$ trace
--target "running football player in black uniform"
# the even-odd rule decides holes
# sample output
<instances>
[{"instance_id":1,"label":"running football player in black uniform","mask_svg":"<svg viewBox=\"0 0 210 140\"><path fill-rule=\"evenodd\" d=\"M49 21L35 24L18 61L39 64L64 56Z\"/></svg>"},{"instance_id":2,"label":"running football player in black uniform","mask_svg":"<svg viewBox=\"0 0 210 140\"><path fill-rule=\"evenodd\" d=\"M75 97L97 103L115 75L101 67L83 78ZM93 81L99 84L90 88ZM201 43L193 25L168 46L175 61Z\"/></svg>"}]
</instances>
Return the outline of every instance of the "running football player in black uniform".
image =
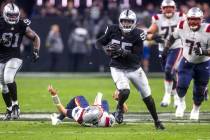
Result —
<instances>
[{"instance_id":1,"label":"running football player in black uniform","mask_svg":"<svg viewBox=\"0 0 210 140\"><path fill-rule=\"evenodd\" d=\"M22 39L24 35L33 41L34 48L33 53L33 61L34 61L38 60L39 56L40 40L38 35L29 27L31 21L27 19L23 19L25 20L20 19L20 13L19 9L16 5L12 3L9 3L4 6L3 11L3 17L0 18L0 82L2 86L2 95L4 100L7 107L7 110L4 118L2 119L6 120L15 119L19 118L20 109L19 108L17 97L17 89L15 80L15 76L17 72L20 68L22 64L22 60L20 58L20 45L22 41Z\"/></svg>"},{"instance_id":2,"label":"running football player in black uniform","mask_svg":"<svg viewBox=\"0 0 210 140\"><path fill-rule=\"evenodd\" d=\"M123 122L123 106L124 102L128 99L130 92L129 79L139 92L142 98L153 118L155 123L155 127L158 129L164 129L164 127L158 118L154 101L151 95L151 90L146 76L140 65L140 55L143 49L143 42L145 38L144 31L136 28L136 15L133 11L129 10L125 10L120 14L119 21L119 25L108 26L105 32L105 35L98 39L96 43L96 48L103 48L107 54L111 57L110 68L112 77L114 81L119 92L119 98L118 103L116 108L115 119L119 124Z\"/></svg>"}]
</instances>

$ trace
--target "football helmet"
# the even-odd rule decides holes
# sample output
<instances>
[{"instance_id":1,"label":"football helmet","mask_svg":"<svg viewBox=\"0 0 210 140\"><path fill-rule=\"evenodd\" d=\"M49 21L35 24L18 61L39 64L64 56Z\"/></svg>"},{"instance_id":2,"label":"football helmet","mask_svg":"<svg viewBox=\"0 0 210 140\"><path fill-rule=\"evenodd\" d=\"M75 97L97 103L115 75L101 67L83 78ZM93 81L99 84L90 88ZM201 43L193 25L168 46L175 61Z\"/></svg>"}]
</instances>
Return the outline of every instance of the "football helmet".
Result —
<instances>
[{"instance_id":1,"label":"football helmet","mask_svg":"<svg viewBox=\"0 0 210 140\"><path fill-rule=\"evenodd\" d=\"M133 30L136 26L136 20L137 22L136 14L131 10L125 10L122 12L121 13L119 17L119 26L121 30L125 33L128 33Z\"/></svg>"},{"instance_id":2,"label":"football helmet","mask_svg":"<svg viewBox=\"0 0 210 140\"><path fill-rule=\"evenodd\" d=\"M114 125L115 121L115 117L113 115L106 112L103 112L103 114L99 120L98 121L98 126L101 127L110 127Z\"/></svg>"},{"instance_id":3,"label":"football helmet","mask_svg":"<svg viewBox=\"0 0 210 140\"><path fill-rule=\"evenodd\" d=\"M16 5L12 3L9 3L5 5L3 9L3 17L6 22L10 24L15 24L19 22L20 15L20 11L17 5Z\"/></svg>"},{"instance_id":4,"label":"football helmet","mask_svg":"<svg viewBox=\"0 0 210 140\"><path fill-rule=\"evenodd\" d=\"M198 29L199 29L200 26L202 22L203 18L203 13L201 9L197 7L194 7L190 9L187 13L187 21L190 29L194 31Z\"/></svg>"},{"instance_id":5,"label":"football helmet","mask_svg":"<svg viewBox=\"0 0 210 140\"><path fill-rule=\"evenodd\" d=\"M168 18L171 18L174 14L176 9L176 5L174 1L175 0L163 0L161 4L161 10L164 15Z\"/></svg>"}]
</instances>

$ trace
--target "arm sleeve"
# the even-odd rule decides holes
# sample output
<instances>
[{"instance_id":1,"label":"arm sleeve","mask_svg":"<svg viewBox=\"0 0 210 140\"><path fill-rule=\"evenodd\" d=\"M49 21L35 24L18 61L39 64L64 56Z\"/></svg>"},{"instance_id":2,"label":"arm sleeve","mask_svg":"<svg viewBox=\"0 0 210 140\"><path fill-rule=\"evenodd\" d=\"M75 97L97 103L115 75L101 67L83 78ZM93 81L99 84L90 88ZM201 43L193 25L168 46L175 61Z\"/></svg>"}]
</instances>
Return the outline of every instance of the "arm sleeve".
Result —
<instances>
[{"instance_id":1,"label":"arm sleeve","mask_svg":"<svg viewBox=\"0 0 210 140\"><path fill-rule=\"evenodd\" d=\"M22 22L22 29L24 33L26 32L26 28L30 26L31 22L29 19L23 19Z\"/></svg>"},{"instance_id":2,"label":"arm sleeve","mask_svg":"<svg viewBox=\"0 0 210 140\"><path fill-rule=\"evenodd\" d=\"M105 46L106 45L111 41L111 36L110 38L111 34L111 28L112 27L108 26L107 27L103 36L101 36L98 40L97 38L96 44L99 45Z\"/></svg>"}]
</instances>

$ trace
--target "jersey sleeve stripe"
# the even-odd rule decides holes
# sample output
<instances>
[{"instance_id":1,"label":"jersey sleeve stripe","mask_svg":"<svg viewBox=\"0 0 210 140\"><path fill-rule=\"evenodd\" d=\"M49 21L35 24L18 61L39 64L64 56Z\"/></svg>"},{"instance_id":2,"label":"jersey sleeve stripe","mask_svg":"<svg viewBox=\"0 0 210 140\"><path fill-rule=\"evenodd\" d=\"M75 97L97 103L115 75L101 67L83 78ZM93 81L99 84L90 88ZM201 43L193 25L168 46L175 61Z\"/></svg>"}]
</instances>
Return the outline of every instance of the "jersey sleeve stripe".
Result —
<instances>
[{"instance_id":1,"label":"jersey sleeve stripe","mask_svg":"<svg viewBox=\"0 0 210 140\"><path fill-rule=\"evenodd\" d=\"M159 19L158 15L155 15L153 16L155 20L158 20Z\"/></svg>"},{"instance_id":2,"label":"jersey sleeve stripe","mask_svg":"<svg viewBox=\"0 0 210 140\"><path fill-rule=\"evenodd\" d=\"M210 33L210 23L207 27L206 32L209 33Z\"/></svg>"},{"instance_id":3,"label":"jersey sleeve stripe","mask_svg":"<svg viewBox=\"0 0 210 140\"><path fill-rule=\"evenodd\" d=\"M184 21L181 21L179 24L179 28L182 29L183 29L184 23Z\"/></svg>"}]
</instances>

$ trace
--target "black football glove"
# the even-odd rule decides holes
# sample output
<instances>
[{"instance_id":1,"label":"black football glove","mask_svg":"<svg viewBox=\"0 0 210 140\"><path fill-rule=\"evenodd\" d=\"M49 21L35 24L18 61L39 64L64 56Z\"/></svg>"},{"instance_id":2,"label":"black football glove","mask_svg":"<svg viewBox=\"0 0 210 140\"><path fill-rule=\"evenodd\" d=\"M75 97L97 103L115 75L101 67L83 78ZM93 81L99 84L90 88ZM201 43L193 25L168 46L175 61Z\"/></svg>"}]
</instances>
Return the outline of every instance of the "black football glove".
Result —
<instances>
[{"instance_id":1,"label":"black football glove","mask_svg":"<svg viewBox=\"0 0 210 140\"><path fill-rule=\"evenodd\" d=\"M194 50L195 54L200 56L205 55L207 56L208 54L208 50L205 50L200 47L196 47L192 50Z\"/></svg>"},{"instance_id":2,"label":"black football glove","mask_svg":"<svg viewBox=\"0 0 210 140\"><path fill-rule=\"evenodd\" d=\"M34 49L32 55L32 61L35 62L39 59L39 50L38 49Z\"/></svg>"},{"instance_id":3,"label":"black football glove","mask_svg":"<svg viewBox=\"0 0 210 140\"><path fill-rule=\"evenodd\" d=\"M108 45L106 51L109 53L107 54L111 56L111 58L117 58L121 56L124 56L125 55L125 51L121 48L120 44L113 43L113 44Z\"/></svg>"},{"instance_id":4,"label":"black football glove","mask_svg":"<svg viewBox=\"0 0 210 140\"><path fill-rule=\"evenodd\" d=\"M155 34L154 34L152 38L156 43L164 43L164 38L163 40L162 36Z\"/></svg>"}]
</instances>

